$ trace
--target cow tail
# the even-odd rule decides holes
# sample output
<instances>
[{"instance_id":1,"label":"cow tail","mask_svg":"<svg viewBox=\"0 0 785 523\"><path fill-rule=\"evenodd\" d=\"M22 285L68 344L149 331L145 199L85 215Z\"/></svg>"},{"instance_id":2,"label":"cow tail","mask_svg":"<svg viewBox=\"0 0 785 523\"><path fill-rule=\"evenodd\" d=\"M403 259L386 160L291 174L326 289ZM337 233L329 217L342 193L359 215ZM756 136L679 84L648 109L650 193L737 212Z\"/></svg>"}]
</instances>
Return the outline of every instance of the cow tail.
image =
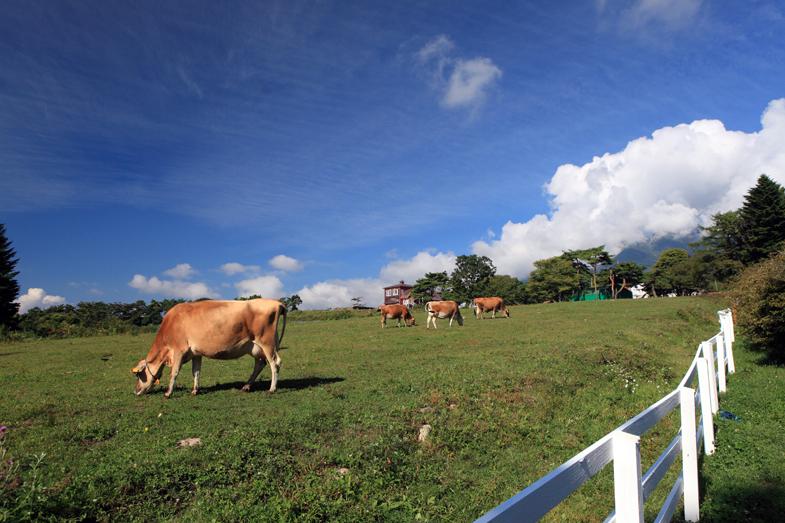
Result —
<instances>
[{"instance_id":1,"label":"cow tail","mask_svg":"<svg viewBox=\"0 0 785 523\"><path fill-rule=\"evenodd\" d=\"M281 329L280 336L278 336L276 331L277 341L277 345L276 349L280 348L281 344L283 340L286 327L287 317L287 308L281 303L278 310L278 316L277 320L283 317L283 324ZM278 321L276 321L276 326L277 328Z\"/></svg>"}]
</instances>

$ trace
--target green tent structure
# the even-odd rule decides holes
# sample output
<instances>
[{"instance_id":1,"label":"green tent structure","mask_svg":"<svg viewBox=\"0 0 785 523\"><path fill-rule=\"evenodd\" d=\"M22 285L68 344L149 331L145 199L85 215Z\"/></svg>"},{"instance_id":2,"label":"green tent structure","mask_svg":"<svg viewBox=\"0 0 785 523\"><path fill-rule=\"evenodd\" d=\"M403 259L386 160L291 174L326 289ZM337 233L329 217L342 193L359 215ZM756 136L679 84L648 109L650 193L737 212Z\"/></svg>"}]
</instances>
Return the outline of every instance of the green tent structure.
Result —
<instances>
[{"instance_id":1,"label":"green tent structure","mask_svg":"<svg viewBox=\"0 0 785 523\"><path fill-rule=\"evenodd\" d=\"M596 292L592 289L582 289L576 292L570 299L570 301L588 301L607 300L612 299L612 295L610 287L604 287L597 290ZM629 289L625 289L617 293L617 299L632 299L632 293Z\"/></svg>"}]
</instances>

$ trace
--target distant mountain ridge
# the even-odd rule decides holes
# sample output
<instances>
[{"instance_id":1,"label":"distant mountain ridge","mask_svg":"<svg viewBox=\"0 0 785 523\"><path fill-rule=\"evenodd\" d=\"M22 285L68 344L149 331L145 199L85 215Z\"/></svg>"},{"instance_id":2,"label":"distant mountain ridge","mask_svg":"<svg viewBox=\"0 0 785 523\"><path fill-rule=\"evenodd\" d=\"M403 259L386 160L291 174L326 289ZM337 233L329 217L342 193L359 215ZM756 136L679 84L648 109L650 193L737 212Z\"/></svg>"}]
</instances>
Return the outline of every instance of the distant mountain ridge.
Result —
<instances>
[{"instance_id":1,"label":"distant mountain ridge","mask_svg":"<svg viewBox=\"0 0 785 523\"><path fill-rule=\"evenodd\" d=\"M650 241L641 242L629 245L619 252L616 258L617 262L634 262L645 266L650 267L654 264L663 250L671 248L680 248L691 251L689 244L700 239L700 233L697 231L691 235L677 238L671 237L665 237Z\"/></svg>"}]
</instances>

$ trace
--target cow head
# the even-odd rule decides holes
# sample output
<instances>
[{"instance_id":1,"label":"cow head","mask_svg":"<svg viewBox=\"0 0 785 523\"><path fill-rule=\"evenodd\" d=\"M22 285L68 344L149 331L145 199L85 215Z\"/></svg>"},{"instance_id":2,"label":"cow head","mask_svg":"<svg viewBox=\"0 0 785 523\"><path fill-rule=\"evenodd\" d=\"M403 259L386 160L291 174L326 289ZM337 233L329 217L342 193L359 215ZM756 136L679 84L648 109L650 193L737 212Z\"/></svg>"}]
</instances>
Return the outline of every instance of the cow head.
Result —
<instances>
[{"instance_id":1,"label":"cow head","mask_svg":"<svg viewBox=\"0 0 785 523\"><path fill-rule=\"evenodd\" d=\"M411 327L416 326L416 321L414 317L410 315L409 317L405 319L405 322L407 326Z\"/></svg>"},{"instance_id":2,"label":"cow head","mask_svg":"<svg viewBox=\"0 0 785 523\"><path fill-rule=\"evenodd\" d=\"M502 311L502 312L506 318L509 318L510 316L509 309L506 307L504 307Z\"/></svg>"},{"instance_id":3,"label":"cow head","mask_svg":"<svg viewBox=\"0 0 785 523\"><path fill-rule=\"evenodd\" d=\"M158 383L158 376L150 368L146 360L143 359L130 371L138 378L135 386L135 394L138 396L149 391L154 384Z\"/></svg>"}]
</instances>

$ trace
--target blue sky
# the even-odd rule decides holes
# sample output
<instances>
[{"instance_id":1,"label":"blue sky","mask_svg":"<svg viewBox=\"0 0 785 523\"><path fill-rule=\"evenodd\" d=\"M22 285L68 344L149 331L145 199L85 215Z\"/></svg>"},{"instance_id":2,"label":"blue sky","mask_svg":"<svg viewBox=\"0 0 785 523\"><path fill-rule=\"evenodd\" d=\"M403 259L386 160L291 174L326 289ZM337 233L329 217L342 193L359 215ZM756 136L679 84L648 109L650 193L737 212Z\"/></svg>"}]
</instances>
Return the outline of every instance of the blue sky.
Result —
<instances>
[{"instance_id":1,"label":"blue sky","mask_svg":"<svg viewBox=\"0 0 785 523\"><path fill-rule=\"evenodd\" d=\"M785 104L785 9L780 2L714 2L695 0L567 1L563 2L393 2L89 2L6 2L0 20L0 218L20 256L20 286L41 289L27 304L207 295L228 298L253 290L268 295L301 292L308 306L339 306L357 294L373 305L382 297L378 284L450 267L455 255L474 252L491 256L503 272L525 277L534 259L601 242L616 248L652 237L688 233L714 212L735 207L761 170L784 183Z\"/></svg>"}]
</instances>

